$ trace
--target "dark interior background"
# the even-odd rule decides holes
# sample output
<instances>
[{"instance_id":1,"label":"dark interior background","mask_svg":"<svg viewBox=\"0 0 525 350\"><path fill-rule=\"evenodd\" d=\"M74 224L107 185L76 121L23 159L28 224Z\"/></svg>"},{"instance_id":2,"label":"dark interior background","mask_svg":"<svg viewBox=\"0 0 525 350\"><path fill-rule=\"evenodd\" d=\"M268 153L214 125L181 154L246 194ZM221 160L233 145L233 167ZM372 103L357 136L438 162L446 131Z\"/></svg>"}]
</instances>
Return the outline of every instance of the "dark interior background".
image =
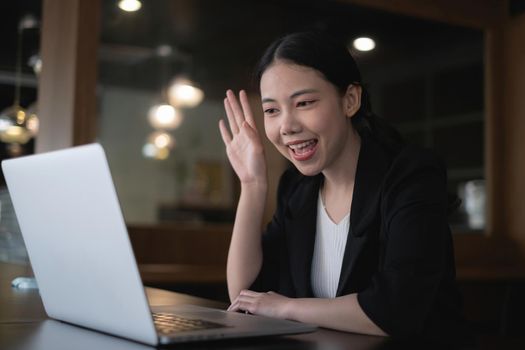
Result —
<instances>
[{"instance_id":1,"label":"dark interior background","mask_svg":"<svg viewBox=\"0 0 525 350\"><path fill-rule=\"evenodd\" d=\"M209 99L221 99L227 88L256 90L252 83L251 74L257 59L268 44L277 37L291 31L315 28L326 30L349 45L353 39L361 35L368 35L376 40L377 48L371 52L361 53L353 51L371 95L375 111L398 127L409 141L433 148L443 156L449 167L449 191L456 192L459 185L467 180L484 178L483 32L477 30L393 14L353 5L343 1L287 0L249 1L165 0L143 1L141 11L127 14L118 8L116 0L103 0L102 4L101 35L99 53L99 85L154 91L160 90L176 73L187 73L200 85ZM12 104L18 23L20 18L29 13L41 18L41 2L37 0L4 1L0 4L2 43L0 54L0 111ZM21 105L25 108L37 99L37 78L28 64L29 57L39 51L39 28L23 31L23 77ZM158 48L168 44L173 50L166 56L160 55ZM35 144L32 140L25 148L25 153L31 153ZM510 11L520 11L519 2L512 2ZM8 157L4 145L0 145L0 158Z\"/></svg>"}]
</instances>

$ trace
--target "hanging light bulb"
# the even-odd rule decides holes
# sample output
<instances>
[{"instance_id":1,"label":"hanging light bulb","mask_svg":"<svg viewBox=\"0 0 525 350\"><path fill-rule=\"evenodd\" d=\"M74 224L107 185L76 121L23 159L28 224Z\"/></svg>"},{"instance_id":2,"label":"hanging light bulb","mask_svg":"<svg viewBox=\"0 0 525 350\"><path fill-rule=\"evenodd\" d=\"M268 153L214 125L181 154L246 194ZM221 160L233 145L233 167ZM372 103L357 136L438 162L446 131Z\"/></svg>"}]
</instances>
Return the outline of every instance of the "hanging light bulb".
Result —
<instances>
[{"instance_id":1,"label":"hanging light bulb","mask_svg":"<svg viewBox=\"0 0 525 350\"><path fill-rule=\"evenodd\" d=\"M119 8L127 12L133 12L137 11L142 7L142 3L138 0L120 0L118 4Z\"/></svg>"},{"instance_id":2,"label":"hanging light bulb","mask_svg":"<svg viewBox=\"0 0 525 350\"><path fill-rule=\"evenodd\" d=\"M183 120L183 115L179 110L168 104L161 104L152 106L148 114L148 119L153 128L157 129L161 129L170 130L175 129L180 126Z\"/></svg>"},{"instance_id":3,"label":"hanging light bulb","mask_svg":"<svg viewBox=\"0 0 525 350\"><path fill-rule=\"evenodd\" d=\"M151 134L148 138L148 142L154 145L159 149L166 148L170 149L174 147L175 145L175 139L169 134L165 132L161 131L156 131Z\"/></svg>"},{"instance_id":4,"label":"hanging light bulb","mask_svg":"<svg viewBox=\"0 0 525 350\"><path fill-rule=\"evenodd\" d=\"M36 102L35 102L28 107L26 111L27 117L26 126L30 133L33 137L37 135L38 134L39 126L39 120L37 114L37 109Z\"/></svg>"},{"instance_id":5,"label":"hanging light bulb","mask_svg":"<svg viewBox=\"0 0 525 350\"><path fill-rule=\"evenodd\" d=\"M19 23L15 77L15 95L13 105L0 112L0 141L11 144L25 144L35 135L38 128L38 117L33 113L31 118L26 110L20 106L21 72L22 46L23 40L23 30L29 28L33 28L35 24L36 20L29 16L25 16Z\"/></svg>"},{"instance_id":6,"label":"hanging light bulb","mask_svg":"<svg viewBox=\"0 0 525 350\"><path fill-rule=\"evenodd\" d=\"M27 126L28 118L27 111L18 105L9 107L0 113L0 141L7 143L12 143L25 144L33 137L33 135Z\"/></svg>"},{"instance_id":7,"label":"hanging light bulb","mask_svg":"<svg viewBox=\"0 0 525 350\"><path fill-rule=\"evenodd\" d=\"M159 160L164 160L168 158L170 154L170 150L166 148L159 148L153 144L148 142L143 147L142 151L143 155L147 158L151 158Z\"/></svg>"},{"instance_id":8,"label":"hanging light bulb","mask_svg":"<svg viewBox=\"0 0 525 350\"><path fill-rule=\"evenodd\" d=\"M191 108L196 106L201 103L204 97L204 93L197 85L187 78L179 77L174 80L168 89L168 96L170 104L176 107L182 107Z\"/></svg>"},{"instance_id":9,"label":"hanging light bulb","mask_svg":"<svg viewBox=\"0 0 525 350\"><path fill-rule=\"evenodd\" d=\"M146 143L143 147L142 152L145 157L154 159L163 160L168 158L170 153L170 149L175 148L175 139L169 134L165 132L160 131L156 131L149 135Z\"/></svg>"}]
</instances>

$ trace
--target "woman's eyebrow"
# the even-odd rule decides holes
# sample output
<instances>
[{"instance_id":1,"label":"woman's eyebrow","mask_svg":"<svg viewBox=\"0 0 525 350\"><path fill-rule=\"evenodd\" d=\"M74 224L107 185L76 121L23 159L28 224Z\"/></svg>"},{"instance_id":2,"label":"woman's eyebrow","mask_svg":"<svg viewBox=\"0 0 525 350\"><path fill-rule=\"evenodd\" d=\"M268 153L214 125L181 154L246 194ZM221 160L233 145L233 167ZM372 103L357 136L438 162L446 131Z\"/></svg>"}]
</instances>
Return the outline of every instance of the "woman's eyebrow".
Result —
<instances>
[{"instance_id":1,"label":"woman's eyebrow","mask_svg":"<svg viewBox=\"0 0 525 350\"><path fill-rule=\"evenodd\" d=\"M315 89L302 89L304 90L299 90L295 92L290 95L290 99L293 99L304 94L313 93L315 93L319 91ZM262 98L261 102L263 103L270 102L275 102L275 99L271 98Z\"/></svg>"},{"instance_id":2,"label":"woman's eyebrow","mask_svg":"<svg viewBox=\"0 0 525 350\"><path fill-rule=\"evenodd\" d=\"M311 93L315 93L319 91L315 89L304 89L294 92L291 96L290 94L290 99L293 99L301 95Z\"/></svg>"},{"instance_id":3,"label":"woman's eyebrow","mask_svg":"<svg viewBox=\"0 0 525 350\"><path fill-rule=\"evenodd\" d=\"M275 102L275 99L271 98L262 98L261 102L263 103L270 102Z\"/></svg>"}]
</instances>

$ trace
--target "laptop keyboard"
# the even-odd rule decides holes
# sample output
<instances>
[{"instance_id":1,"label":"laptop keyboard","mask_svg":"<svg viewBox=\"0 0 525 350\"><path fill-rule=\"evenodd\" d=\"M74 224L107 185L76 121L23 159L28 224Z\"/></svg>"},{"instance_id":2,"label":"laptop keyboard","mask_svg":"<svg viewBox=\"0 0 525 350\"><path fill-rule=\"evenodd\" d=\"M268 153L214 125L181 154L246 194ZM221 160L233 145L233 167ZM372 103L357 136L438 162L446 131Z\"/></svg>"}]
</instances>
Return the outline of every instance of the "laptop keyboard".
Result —
<instances>
[{"instance_id":1,"label":"laptop keyboard","mask_svg":"<svg viewBox=\"0 0 525 350\"><path fill-rule=\"evenodd\" d=\"M227 327L224 325L208 321L201 320L197 319L186 318L176 315L169 313L152 313L155 326L158 331L162 334L171 334L171 333L188 331L201 330L207 329L222 328Z\"/></svg>"}]
</instances>

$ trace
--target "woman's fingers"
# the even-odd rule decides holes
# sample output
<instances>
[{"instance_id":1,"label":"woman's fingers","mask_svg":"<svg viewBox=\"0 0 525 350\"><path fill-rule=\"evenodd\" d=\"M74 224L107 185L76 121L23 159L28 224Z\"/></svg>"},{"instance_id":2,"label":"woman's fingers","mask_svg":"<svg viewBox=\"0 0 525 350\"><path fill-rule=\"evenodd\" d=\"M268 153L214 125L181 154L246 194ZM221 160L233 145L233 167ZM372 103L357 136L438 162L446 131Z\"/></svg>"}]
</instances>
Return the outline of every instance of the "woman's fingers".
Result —
<instances>
[{"instance_id":1,"label":"woman's fingers","mask_svg":"<svg viewBox=\"0 0 525 350\"><path fill-rule=\"evenodd\" d=\"M246 119L245 120L245 115L243 109L239 103L239 102L232 90L228 90L227 93L227 98L232 111L233 111L233 115L237 124L238 129L240 129L243 123Z\"/></svg>"},{"instance_id":2,"label":"woman's fingers","mask_svg":"<svg viewBox=\"0 0 525 350\"><path fill-rule=\"evenodd\" d=\"M248 309L252 308L254 303L256 302L258 297L261 293L255 292L248 290L242 290L229 307L228 311L252 311Z\"/></svg>"},{"instance_id":3,"label":"woman's fingers","mask_svg":"<svg viewBox=\"0 0 525 350\"><path fill-rule=\"evenodd\" d=\"M236 134L239 132L239 127L235 118L234 113L230 105L228 98L224 98L224 106L228 120L230 127L231 130L234 136Z\"/></svg>"},{"instance_id":4,"label":"woman's fingers","mask_svg":"<svg viewBox=\"0 0 525 350\"><path fill-rule=\"evenodd\" d=\"M252 128L252 129L257 130L256 127L255 122L248 99L246 92L242 89L239 94L240 104L241 102L242 110L243 110L245 119Z\"/></svg>"},{"instance_id":5,"label":"woman's fingers","mask_svg":"<svg viewBox=\"0 0 525 350\"><path fill-rule=\"evenodd\" d=\"M219 127L222 139L225 144L225 145L229 145L232 140L232 138L225 124L224 120L221 119L219 122Z\"/></svg>"},{"instance_id":6,"label":"woman's fingers","mask_svg":"<svg viewBox=\"0 0 525 350\"><path fill-rule=\"evenodd\" d=\"M251 128L257 132L254 118L249 104L247 95L245 91L241 90L239 94L239 100L235 95L232 90L227 90L226 97L224 101L224 105L227 116L233 136L237 134L242 128L244 122L247 122Z\"/></svg>"},{"instance_id":7,"label":"woman's fingers","mask_svg":"<svg viewBox=\"0 0 525 350\"><path fill-rule=\"evenodd\" d=\"M236 300L235 299L229 307L228 307L227 311L238 311L239 309L239 307L237 299Z\"/></svg>"}]
</instances>

